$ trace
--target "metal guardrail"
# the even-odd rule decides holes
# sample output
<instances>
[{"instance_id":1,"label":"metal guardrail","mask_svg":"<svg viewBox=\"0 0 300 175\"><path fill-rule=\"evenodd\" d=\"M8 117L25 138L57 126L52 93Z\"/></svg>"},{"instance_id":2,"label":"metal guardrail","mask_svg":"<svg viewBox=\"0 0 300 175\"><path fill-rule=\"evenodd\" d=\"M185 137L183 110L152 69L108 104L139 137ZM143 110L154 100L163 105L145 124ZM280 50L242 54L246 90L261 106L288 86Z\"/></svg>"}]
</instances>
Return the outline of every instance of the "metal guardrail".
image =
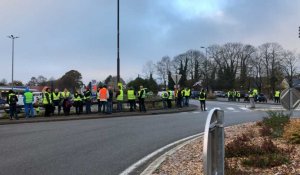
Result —
<instances>
[{"instance_id":1,"label":"metal guardrail","mask_svg":"<svg viewBox=\"0 0 300 175\"><path fill-rule=\"evenodd\" d=\"M203 151L203 155L204 171L205 175L224 175L224 158L225 154L224 147L224 111L219 108L215 108L211 110L210 109L206 122L204 134Z\"/></svg>"}]
</instances>

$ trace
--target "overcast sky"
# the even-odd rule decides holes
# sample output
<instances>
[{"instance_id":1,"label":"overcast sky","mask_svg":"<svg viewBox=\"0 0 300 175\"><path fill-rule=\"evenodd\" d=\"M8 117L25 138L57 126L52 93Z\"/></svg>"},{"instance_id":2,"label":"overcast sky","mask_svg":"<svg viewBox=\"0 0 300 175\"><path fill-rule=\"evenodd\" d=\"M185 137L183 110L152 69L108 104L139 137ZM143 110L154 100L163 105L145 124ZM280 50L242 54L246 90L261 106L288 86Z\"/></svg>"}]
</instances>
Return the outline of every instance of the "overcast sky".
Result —
<instances>
[{"instance_id":1,"label":"overcast sky","mask_svg":"<svg viewBox=\"0 0 300 175\"><path fill-rule=\"evenodd\" d=\"M126 80L136 78L138 74L142 74L142 69L145 63L150 60L157 61L166 55L173 57L190 49L198 49L202 46L208 46L212 44L223 44L227 42L240 42L257 46L266 42L277 42L287 49L299 52L300 41L298 37L298 27L300 23L300 0L120 0L120 44L121 76ZM6 37L11 34L21 37L15 40L15 74L14 79L28 82L32 76L42 75L49 79L51 77L58 79L66 72L72 69L77 70L82 74L85 83L93 79L103 80L109 75L116 75L117 41L117 0L1 0L0 5L1 12L0 19L0 59L1 63L0 74L0 80L4 78L11 82L11 39Z\"/></svg>"}]
</instances>

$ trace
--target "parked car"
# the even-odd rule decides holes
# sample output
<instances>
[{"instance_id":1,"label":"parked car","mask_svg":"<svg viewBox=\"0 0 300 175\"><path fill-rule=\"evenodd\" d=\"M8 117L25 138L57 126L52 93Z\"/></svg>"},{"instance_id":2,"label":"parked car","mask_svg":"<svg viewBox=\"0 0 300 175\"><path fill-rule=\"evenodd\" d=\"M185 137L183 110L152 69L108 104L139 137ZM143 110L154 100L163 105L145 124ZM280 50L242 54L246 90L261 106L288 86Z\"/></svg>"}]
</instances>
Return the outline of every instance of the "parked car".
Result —
<instances>
[{"instance_id":1,"label":"parked car","mask_svg":"<svg viewBox=\"0 0 300 175\"><path fill-rule=\"evenodd\" d=\"M266 96L262 93L260 93L255 100L255 102L265 102L266 104L267 100Z\"/></svg>"},{"instance_id":2,"label":"parked car","mask_svg":"<svg viewBox=\"0 0 300 175\"><path fill-rule=\"evenodd\" d=\"M223 91L214 91L214 94L215 96L225 98L226 97L226 93Z\"/></svg>"}]
</instances>

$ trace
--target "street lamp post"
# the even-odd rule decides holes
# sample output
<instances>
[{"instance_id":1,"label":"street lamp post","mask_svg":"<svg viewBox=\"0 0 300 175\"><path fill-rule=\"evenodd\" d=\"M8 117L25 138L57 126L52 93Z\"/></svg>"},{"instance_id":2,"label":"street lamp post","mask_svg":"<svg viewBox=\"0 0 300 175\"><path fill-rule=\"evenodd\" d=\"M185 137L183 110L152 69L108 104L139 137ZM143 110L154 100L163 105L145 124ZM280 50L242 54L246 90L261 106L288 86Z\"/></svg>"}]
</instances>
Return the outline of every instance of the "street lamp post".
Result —
<instances>
[{"instance_id":1,"label":"street lamp post","mask_svg":"<svg viewBox=\"0 0 300 175\"><path fill-rule=\"evenodd\" d=\"M14 86L14 40L20 37L11 35L7 37L11 39L12 39L12 90Z\"/></svg>"},{"instance_id":2,"label":"street lamp post","mask_svg":"<svg viewBox=\"0 0 300 175\"><path fill-rule=\"evenodd\" d=\"M117 83L121 82L120 81L120 65L119 50L120 50L119 45L119 34L120 36L119 29L119 0L117 0Z\"/></svg>"},{"instance_id":3,"label":"street lamp post","mask_svg":"<svg viewBox=\"0 0 300 175\"><path fill-rule=\"evenodd\" d=\"M208 86L207 88L208 85L207 78L207 66L208 62L207 53L207 48L203 46L200 47L203 49L205 49L205 82L206 90L208 90Z\"/></svg>"}]
</instances>

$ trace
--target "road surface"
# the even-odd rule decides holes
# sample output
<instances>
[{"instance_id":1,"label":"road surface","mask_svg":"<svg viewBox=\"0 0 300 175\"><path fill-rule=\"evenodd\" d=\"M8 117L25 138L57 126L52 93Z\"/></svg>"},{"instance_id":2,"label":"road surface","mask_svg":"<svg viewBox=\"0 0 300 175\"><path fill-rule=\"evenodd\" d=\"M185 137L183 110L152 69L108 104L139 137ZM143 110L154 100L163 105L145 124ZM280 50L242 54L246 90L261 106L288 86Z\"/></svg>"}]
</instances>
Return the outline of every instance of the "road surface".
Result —
<instances>
[{"instance_id":1,"label":"road surface","mask_svg":"<svg viewBox=\"0 0 300 175\"><path fill-rule=\"evenodd\" d=\"M79 175L94 174L113 175L118 174L137 161L152 152L170 143L188 136L203 132L206 118L208 111L205 112L197 111L172 114L140 116L117 118L55 122L23 124L9 125L0 126L0 175L15 175L19 174L26 175ZM256 110L251 110L247 108L247 104L242 103L216 102L207 102L208 110L214 107L219 107L225 111L225 122L226 126L246 122L259 120L266 115L265 110L270 109L278 109L278 105L258 104ZM192 101L190 102L198 105L199 101ZM299 116L297 110L294 114Z\"/></svg>"}]
</instances>

